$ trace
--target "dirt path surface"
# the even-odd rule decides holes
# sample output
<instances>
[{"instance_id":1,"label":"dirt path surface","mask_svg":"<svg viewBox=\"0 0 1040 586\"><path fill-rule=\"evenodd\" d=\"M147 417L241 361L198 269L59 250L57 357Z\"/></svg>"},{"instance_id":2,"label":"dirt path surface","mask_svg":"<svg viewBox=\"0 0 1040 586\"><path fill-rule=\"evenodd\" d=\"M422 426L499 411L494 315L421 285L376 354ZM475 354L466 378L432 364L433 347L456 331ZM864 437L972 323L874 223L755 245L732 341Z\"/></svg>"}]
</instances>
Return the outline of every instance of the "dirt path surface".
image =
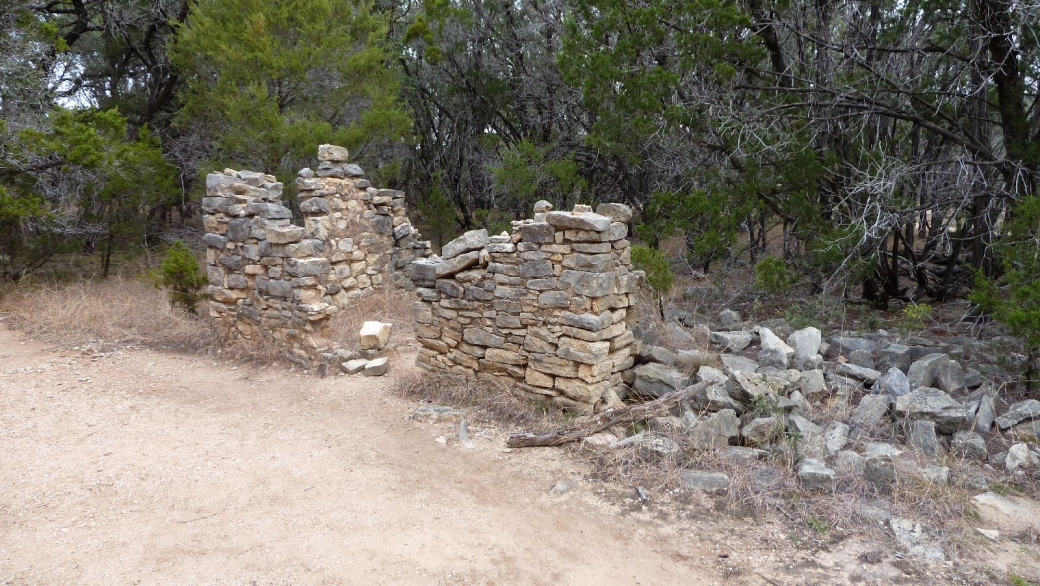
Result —
<instances>
[{"instance_id":1,"label":"dirt path surface","mask_svg":"<svg viewBox=\"0 0 1040 586\"><path fill-rule=\"evenodd\" d=\"M247 371L203 359L138 349L117 350L102 356L46 348L0 326L0 584L134 584L166 583L189 584L699 584L722 583L710 560L718 556L698 549L697 544L617 516L573 494L551 497L547 490L566 468L546 451L538 468L521 462L537 455L502 452L501 439L484 437L475 429L477 450L434 441L446 431L407 418L416 406L385 392L392 378L318 377L269 369Z\"/></svg>"}]
</instances>

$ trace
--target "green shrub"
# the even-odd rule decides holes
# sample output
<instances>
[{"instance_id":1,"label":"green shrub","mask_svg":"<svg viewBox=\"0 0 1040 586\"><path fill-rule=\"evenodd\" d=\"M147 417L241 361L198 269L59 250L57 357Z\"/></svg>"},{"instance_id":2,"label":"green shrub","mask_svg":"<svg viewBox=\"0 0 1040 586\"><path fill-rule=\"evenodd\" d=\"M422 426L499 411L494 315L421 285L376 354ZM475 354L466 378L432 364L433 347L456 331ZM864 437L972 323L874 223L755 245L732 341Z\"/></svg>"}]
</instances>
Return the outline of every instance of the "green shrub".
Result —
<instances>
[{"instance_id":1,"label":"green shrub","mask_svg":"<svg viewBox=\"0 0 1040 586\"><path fill-rule=\"evenodd\" d=\"M637 269L646 272L646 283L657 296L660 313L663 319L663 298L674 284L674 274L671 270L666 256L658 249L644 246L633 246L631 250L631 259L633 264Z\"/></svg>"},{"instance_id":2,"label":"green shrub","mask_svg":"<svg viewBox=\"0 0 1040 586\"><path fill-rule=\"evenodd\" d=\"M755 288L768 293L780 293L789 289L793 283L794 279L787 269L786 262L781 258L769 256L755 264L754 268L755 282Z\"/></svg>"},{"instance_id":3,"label":"green shrub","mask_svg":"<svg viewBox=\"0 0 1040 586\"><path fill-rule=\"evenodd\" d=\"M197 259L188 247L178 239L167 251L160 266L161 285L170 289L169 295L171 302L175 305L183 307L193 314L197 312L197 302L205 296L200 291L207 281L206 276L201 270Z\"/></svg>"},{"instance_id":4,"label":"green shrub","mask_svg":"<svg viewBox=\"0 0 1040 586\"><path fill-rule=\"evenodd\" d=\"M1032 386L1034 360L1040 353L1040 198L1034 196L1025 199L1013 208L1005 230L1003 242L995 246L1004 270L1000 280L989 280L980 272L976 273L975 286L968 298L997 321L1006 325L1011 334L1025 339L1029 358L1026 376L1028 384Z\"/></svg>"}]
</instances>

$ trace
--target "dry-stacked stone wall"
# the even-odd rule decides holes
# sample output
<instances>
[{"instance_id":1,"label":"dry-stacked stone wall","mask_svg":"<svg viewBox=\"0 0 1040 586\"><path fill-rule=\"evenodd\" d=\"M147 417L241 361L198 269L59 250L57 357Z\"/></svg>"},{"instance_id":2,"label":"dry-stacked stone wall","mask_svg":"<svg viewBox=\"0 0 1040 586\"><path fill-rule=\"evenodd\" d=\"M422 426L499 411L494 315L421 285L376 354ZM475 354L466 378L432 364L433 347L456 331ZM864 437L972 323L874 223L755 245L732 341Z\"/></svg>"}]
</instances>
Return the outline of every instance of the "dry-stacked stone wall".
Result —
<instances>
[{"instance_id":1,"label":"dry-stacked stone wall","mask_svg":"<svg viewBox=\"0 0 1040 586\"><path fill-rule=\"evenodd\" d=\"M349 163L346 149L324 144L318 150L319 168L302 170L296 182L302 219L294 220L294 213L282 203L283 185L272 176L256 172L227 170L207 176L207 196L203 200L211 315L233 337L269 336L291 348L297 357L311 362L333 346L325 338L329 317L388 278L410 285L402 270L414 260L431 254L429 242L423 241L406 216L403 192L373 188L358 165Z\"/></svg>"},{"instance_id":2,"label":"dry-stacked stone wall","mask_svg":"<svg viewBox=\"0 0 1040 586\"><path fill-rule=\"evenodd\" d=\"M634 318L633 297L644 273L632 270L627 233L632 209L620 204L601 204L594 214L589 206L576 206L574 211L553 211L545 201L536 204L534 219L514 222L512 234L489 236L486 230L470 231L442 247L440 258L424 258L411 263L410 275L420 299L415 305L420 366L507 386L510 390L541 398L569 408L592 410L597 404L613 406L625 395L622 373L633 366L633 335L627 324Z\"/></svg>"}]
</instances>

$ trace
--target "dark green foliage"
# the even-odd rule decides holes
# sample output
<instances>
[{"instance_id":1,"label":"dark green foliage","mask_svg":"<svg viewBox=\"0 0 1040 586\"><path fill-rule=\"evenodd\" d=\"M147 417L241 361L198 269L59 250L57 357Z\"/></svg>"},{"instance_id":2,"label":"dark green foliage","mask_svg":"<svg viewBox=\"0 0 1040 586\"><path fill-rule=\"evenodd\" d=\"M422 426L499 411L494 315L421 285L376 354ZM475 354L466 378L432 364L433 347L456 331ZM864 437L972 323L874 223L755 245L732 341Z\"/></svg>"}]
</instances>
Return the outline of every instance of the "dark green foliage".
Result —
<instances>
[{"instance_id":1,"label":"dark green foliage","mask_svg":"<svg viewBox=\"0 0 1040 586\"><path fill-rule=\"evenodd\" d=\"M423 197L419 198L418 205L419 213L426 223L424 234L432 240L438 248L456 236L458 231L456 212L450 201L439 183L434 183Z\"/></svg>"},{"instance_id":2,"label":"dark green foliage","mask_svg":"<svg viewBox=\"0 0 1040 586\"><path fill-rule=\"evenodd\" d=\"M377 166L389 164L395 157L403 155L411 120L397 103L400 81L385 46L388 18L367 1L309 0L200 0L180 30L173 54L173 63L185 76L184 106L179 115L179 128L206 143L214 167L234 166L271 172L285 179L313 160L316 144L329 143L345 146L378 180Z\"/></svg>"},{"instance_id":3,"label":"dark green foliage","mask_svg":"<svg viewBox=\"0 0 1040 586\"><path fill-rule=\"evenodd\" d=\"M793 283L793 277L788 270L784 258L768 256L754 265L755 284L755 288L767 293L775 294L787 291Z\"/></svg>"},{"instance_id":4,"label":"dark green foliage","mask_svg":"<svg viewBox=\"0 0 1040 586\"><path fill-rule=\"evenodd\" d=\"M631 250L631 260L636 269L646 272L646 283L657 296L660 313L662 318L664 317L663 306L663 298L673 286L675 277L669 265L667 258L660 249L643 246L633 246Z\"/></svg>"},{"instance_id":5,"label":"dark green foliage","mask_svg":"<svg viewBox=\"0 0 1040 586\"><path fill-rule=\"evenodd\" d=\"M198 261L192 252L182 241L177 240L167 251L160 265L160 275L162 285L170 290L169 295L171 301L174 305L183 307L192 314L197 313L197 304L204 296L200 291L207 282L206 276L200 268Z\"/></svg>"},{"instance_id":6,"label":"dark green foliage","mask_svg":"<svg viewBox=\"0 0 1040 586\"><path fill-rule=\"evenodd\" d=\"M154 205L177 193L176 170L163 156L157 137L144 126L132 138L125 118L115 111L57 109L51 112L45 130L29 129L7 134L5 157L0 162L0 186L8 182L0 197L0 260L6 278L15 279L37 268L54 254L77 247L100 251L103 277L110 273L112 256L117 249L143 244L150 228L146 215ZM23 172L19 169L39 167L35 172Z\"/></svg>"},{"instance_id":7,"label":"dark green foliage","mask_svg":"<svg viewBox=\"0 0 1040 586\"><path fill-rule=\"evenodd\" d=\"M1030 196L1012 208L1011 219L1007 224L1005 238L997 247L1004 274L997 280L987 279L981 272L976 274L975 287L969 299L1008 327L1012 334L1025 338L1032 356L1040 353L1040 197Z\"/></svg>"}]
</instances>

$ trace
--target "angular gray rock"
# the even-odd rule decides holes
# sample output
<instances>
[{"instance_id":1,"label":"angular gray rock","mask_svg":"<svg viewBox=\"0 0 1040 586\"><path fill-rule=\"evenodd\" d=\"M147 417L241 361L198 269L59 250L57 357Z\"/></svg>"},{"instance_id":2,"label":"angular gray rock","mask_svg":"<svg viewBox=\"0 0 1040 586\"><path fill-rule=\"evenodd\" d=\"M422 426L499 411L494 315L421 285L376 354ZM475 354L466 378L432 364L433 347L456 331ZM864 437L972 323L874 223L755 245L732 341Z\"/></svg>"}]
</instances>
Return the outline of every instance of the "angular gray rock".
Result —
<instances>
[{"instance_id":1,"label":"angular gray rock","mask_svg":"<svg viewBox=\"0 0 1040 586\"><path fill-rule=\"evenodd\" d=\"M898 368L893 366L877 379L871 388L871 393L889 395L895 397L903 396L911 392L910 385L906 375Z\"/></svg>"},{"instance_id":2,"label":"angular gray rock","mask_svg":"<svg viewBox=\"0 0 1040 586\"><path fill-rule=\"evenodd\" d=\"M950 359L945 360L937 360L933 365L932 373L935 385L940 389L948 393L956 394L963 393L967 389L962 368L956 360Z\"/></svg>"},{"instance_id":3,"label":"angular gray rock","mask_svg":"<svg viewBox=\"0 0 1040 586\"><path fill-rule=\"evenodd\" d=\"M344 162L348 161L349 154L347 148L329 144L323 144L318 147L318 161L340 162Z\"/></svg>"},{"instance_id":4,"label":"angular gray rock","mask_svg":"<svg viewBox=\"0 0 1040 586\"><path fill-rule=\"evenodd\" d=\"M738 413L744 413L744 406L740 403L732 398L728 392L725 382L722 382L711 385L695 395L696 406L700 409L708 411L715 412L727 409L731 409Z\"/></svg>"},{"instance_id":5,"label":"angular gray rock","mask_svg":"<svg viewBox=\"0 0 1040 586\"><path fill-rule=\"evenodd\" d=\"M912 389L916 389L920 387L932 387L935 380L934 368L941 360L944 364L949 358L946 354L938 353L932 353L922 357L912 363L907 373L908 380Z\"/></svg>"},{"instance_id":6,"label":"angular gray rock","mask_svg":"<svg viewBox=\"0 0 1040 586\"><path fill-rule=\"evenodd\" d=\"M1001 430L1006 430L1011 427L1020 423L1040 419L1040 401L1033 399L1029 399L1013 404L1006 413L995 419L995 422Z\"/></svg>"},{"instance_id":7,"label":"angular gray rock","mask_svg":"<svg viewBox=\"0 0 1040 586\"><path fill-rule=\"evenodd\" d=\"M838 363L836 369L837 375L847 376L862 381L868 385L873 384L882 374L875 370L863 367L850 363Z\"/></svg>"},{"instance_id":8,"label":"angular gray rock","mask_svg":"<svg viewBox=\"0 0 1040 586\"><path fill-rule=\"evenodd\" d=\"M799 383L799 389L804 396L810 400L819 398L827 394L827 387L823 371L819 369L807 370L802 372L802 376Z\"/></svg>"},{"instance_id":9,"label":"angular gray rock","mask_svg":"<svg viewBox=\"0 0 1040 586\"><path fill-rule=\"evenodd\" d=\"M807 327L792 333L787 339L787 344L793 349L793 358L796 365L807 359L811 358L817 354L822 340L822 334L820 330L814 327Z\"/></svg>"},{"instance_id":10,"label":"angular gray rock","mask_svg":"<svg viewBox=\"0 0 1040 586\"><path fill-rule=\"evenodd\" d=\"M761 349L757 355L758 362L764 367L782 369L786 369L789 364L789 359L782 349L775 347Z\"/></svg>"},{"instance_id":11,"label":"angular gray rock","mask_svg":"<svg viewBox=\"0 0 1040 586\"><path fill-rule=\"evenodd\" d=\"M341 368L346 374L355 374L362 371L368 363L370 361L363 359L355 359L342 363Z\"/></svg>"},{"instance_id":12,"label":"angular gray rock","mask_svg":"<svg viewBox=\"0 0 1040 586\"><path fill-rule=\"evenodd\" d=\"M954 455L972 460L985 461L988 457L988 451L985 440L980 434L970 431L959 431L953 435L951 443L951 451Z\"/></svg>"},{"instance_id":13,"label":"angular gray rock","mask_svg":"<svg viewBox=\"0 0 1040 586\"><path fill-rule=\"evenodd\" d=\"M488 233L486 229L480 229L466 232L460 236L442 246L441 253L441 257L446 260L456 257L464 253L481 249L490 242Z\"/></svg>"},{"instance_id":14,"label":"angular gray rock","mask_svg":"<svg viewBox=\"0 0 1040 586\"><path fill-rule=\"evenodd\" d=\"M656 362L670 366L674 366L679 358L676 354L665 348L658 346L644 346L643 350L639 354L639 358L649 362ZM603 328L585 328L594 331Z\"/></svg>"},{"instance_id":15,"label":"angular gray rock","mask_svg":"<svg viewBox=\"0 0 1040 586\"><path fill-rule=\"evenodd\" d=\"M561 479L555 483L553 487L550 489L549 493L554 496L560 496L569 492L576 488L576 484L570 479Z\"/></svg>"},{"instance_id":16,"label":"angular gray rock","mask_svg":"<svg viewBox=\"0 0 1040 586\"><path fill-rule=\"evenodd\" d=\"M881 456L888 456L893 457L901 455L902 451L887 443L877 442L867 442L864 447L863 452L864 457L869 458Z\"/></svg>"},{"instance_id":17,"label":"angular gray rock","mask_svg":"<svg viewBox=\"0 0 1040 586\"><path fill-rule=\"evenodd\" d=\"M638 392L648 396L657 397L685 388L687 381L686 375L666 365L658 363L648 363L635 368L634 373L635 377L633 387Z\"/></svg>"},{"instance_id":18,"label":"angular gray rock","mask_svg":"<svg viewBox=\"0 0 1040 586\"><path fill-rule=\"evenodd\" d=\"M710 335L710 341L714 344L721 346L722 351L738 352L749 346L753 339L753 333L746 331L713 331Z\"/></svg>"},{"instance_id":19,"label":"angular gray rock","mask_svg":"<svg viewBox=\"0 0 1040 586\"><path fill-rule=\"evenodd\" d=\"M906 373L911 365L910 350L909 346L893 343L875 350L878 357L877 364L878 369L896 368Z\"/></svg>"},{"instance_id":20,"label":"angular gray rock","mask_svg":"<svg viewBox=\"0 0 1040 586\"><path fill-rule=\"evenodd\" d=\"M802 457L821 459L828 454L822 428L804 417L792 413L788 418L787 430L794 435L798 452Z\"/></svg>"},{"instance_id":21,"label":"angular gray rock","mask_svg":"<svg viewBox=\"0 0 1040 586\"><path fill-rule=\"evenodd\" d=\"M718 317L719 323L722 328L731 328L738 327L742 322L740 314L728 308L719 312Z\"/></svg>"},{"instance_id":22,"label":"angular gray rock","mask_svg":"<svg viewBox=\"0 0 1040 586\"><path fill-rule=\"evenodd\" d=\"M773 333L769 328L761 327L758 330L761 347L758 357L760 364L780 369L786 369L790 363L790 359L794 356L794 350Z\"/></svg>"},{"instance_id":23,"label":"angular gray rock","mask_svg":"<svg viewBox=\"0 0 1040 586\"><path fill-rule=\"evenodd\" d=\"M633 211L631 207L627 205L619 203L600 203L596 209L596 213L600 215L608 218L614 222L628 222L632 219Z\"/></svg>"},{"instance_id":24,"label":"angular gray rock","mask_svg":"<svg viewBox=\"0 0 1040 586\"><path fill-rule=\"evenodd\" d=\"M850 362L855 365L866 369L875 370L875 364L872 353L866 350L855 350L850 353L848 357Z\"/></svg>"},{"instance_id":25,"label":"angular gray rock","mask_svg":"<svg viewBox=\"0 0 1040 586\"><path fill-rule=\"evenodd\" d=\"M889 522L896 539L905 547L908 554L913 557L936 560L944 559L944 552L936 537L923 527L921 523L898 517L892 517Z\"/></svg>"},{"instance_id":26,"label":"angular gray rock","mask_svg":"<svg viewBox=\"0 0 1040 586\"><path fill-rule=\"evenodd\" d=\"M678 454L681 450L680 445L674 440L664 435L656 433L643 433L628 439L633 439L631 445L640 450L655 454L659 456L666 457Z\"/></svg>"},{"instance_id":27,"label":"angular gray rock","mask_svg":"<svg viewBox=\"0 0 1040 586\"><path fill-rule=\"evenodd\" d=\"M875 428L888 421L888 414L892 399L886 395L865 395L861 400L857 407L853 410L850 420L852 424L858 427L869 428Z\"/></svg>"},{"instance_id":28,"label":"angular gray rock","mask_svg":"<svg viewBox=\"0 0 1040 586\"><path fill-rule=\"evenodd\" d=\"M722 382L728 381L729 380L728 376L719 369L709 366L702 366L698 369L697 376L697 381L701 382L705 380L712 380Z\"/></svg>"},{"instance_id":29,"label":"angular gray rock","mask_svg":"<svg viewBox=\"0 0 1040 586\"><path fill-rule=\"evenodd\" d=\"M688 433L691 443L695 448L703 450L720 449L727 447L731 438L739 437L739 421L734 410L722 410L710 416L701 418L691 425Z\"/></svg>"},{"instance_id":30,"label":"angular gray rock","mask_svg":"<svg viewBox=\"0 0 1040 586\"><path fill-rule=\"evenodd\" d=\"M782 429L779 418L775 416L756 418L744 425L741 434L746 443L755 446L759 446L766 445L775 438Z\"/></svg>"},{"instance_id":31,"label":"angular gray rock","mask_svg":"<svg viewBox=\"0 0 1040 586\"><path fill-rule=\"evenodd\" d=\"M741 371L751 373L757 372L760 366L757 362L739 355L724 354L719 357L725 369L731 376L734 372Z\"/></svg>"},{"instance_id":32,"label":"angular gray rock","mask_svg":"<svg viewBox=\"0 0 1040 586\"><path fill-rule=\"evenodd\" d=\"M833 454L841 451L848 442L850 429L848 425L840 421L834 421L825 429L824 436L825 446L828 454Z\"/></svg>"},{"instance_id":33,"label":"angular gray rock","mask_svg":"<svg viewBox=\"0 0 1040 586\"><path fill-rule=\"evenodd\" d=\"M877 343L868 339L853 337L840 336L831 338L830 343L832 351L836 351L840 354L847 356L852 352L858 350L864 350L872 352L877 347Z\"/></svg>"},{"instance_id":34,"label":"angular gray rock","mask_svg":"<svg viewBox=\"0 0 1040 586\"><path fill-rule=\"evenodd\" d=\"M681 470L680 474L682 482L686 487L697 490L716 495L724 495L728 492L731 481L729 476L724 473L687 470Z\"/></svg>"},{"instance_id":35,"label":"angular gray rock","mask_svg":"<svg viewBox=\"0 0 1040 586\"><path fill-rule=\"evenodd\" d=\"M1037 454L1030 450L1030 445L1026 443L1017 443L1009 447L1005 461L1006 468L1010 472L1014 472L1019 469L1029 469L1037 467L1040 463L1040 458Z\"/></svg>"},{"instance_id":36,"label":"angular gray rock","mask_svg":"<svg viewBox=\"0 0 1040 586\"><path fill-rule=\"evenodd\" d=\"M364 370L361 372L366 376L382 376L388 371L388 357L381 357L370 361L366 364Z\"/></svg>"},{"instance_id":37,"label":"angular gray rock","mask_svg":"<svg viewBox=\"0 0 1040 586\"><path fill-rule=\"evenodd\" d=\"M896 417L911 420L927 419L935 422L938 432L945 434L951 434L966 426L970 420L966 407L941 390L927 387L921 387L910 393L896 399L893 411Z\"/></svg>"},{"instance_id":38,"label":"angular gray rock","mask_svg":"<svg viewBox=\"0 0 1040 586\"><path fill-rule=\"evenodd\" d=\"M936 432L936 426L933 421L923 420L911 421L908 427L908 444L928 458L939 458L939 444Z\"/></svg>"},{"instance_id":39,"label":"angular gray rock","mask_svg":"<svg viewBox=\"0 0 1040 586\"><path fill-rule=\"evenodd\" d=\"M865 478L875 489L884 491L888 490L895 481L896 477L896 470L895 465L891 456L876 456L872 457L865 457L863 473Z\"/></svg>"},{"instance_id":40,"label":"angular gray rock","mask_svg":"<svg viewBox=\"0 0 1040 586\"><path fill-rule=\"evenodd\" d=\"M750 403L766 397L777 397L787 385L786 381L778 378L762 374L751 373L744 371L735 371L731 377L733 383L729 388L731 396L741 402Z\"/></svg>"},{"instance_id":41,"label":"angular gray rock","mask_svg":"<svg viewBox=\"0 0 1040 586\"><path fill-rule=\"evenodd\" d=\"M849 450L840 450L834 457L834 466L837 472L843 474L859 476L863 475L864 469L865 458L856 452Z\"/></svg>"},{"instance_id":42,"label":"angular gray rock","mask_svg":"<svg viewBox=\"0 0 1040 586\"><path fill-rule=\"evenodd\" d=\"M821 460L810 458L806 458L800 463L797 474L799 481L803 487L812 490L829 490L833 488L835 477L835 471L827 466Z\"/></svg>"},{"instance_id":43,"label":"angular gray rock","mask_svg":"<svg viewBox=\"0 0 1040 586\"><path fill-rule=\"evenodd\" d=\"M590 212L575 213L566 211L550 211L547 215L546 219L549 224L555 227L569 229L601 232L606 231L610 226L612 220L608 217Z\"/></svg>"}]
</instances>

